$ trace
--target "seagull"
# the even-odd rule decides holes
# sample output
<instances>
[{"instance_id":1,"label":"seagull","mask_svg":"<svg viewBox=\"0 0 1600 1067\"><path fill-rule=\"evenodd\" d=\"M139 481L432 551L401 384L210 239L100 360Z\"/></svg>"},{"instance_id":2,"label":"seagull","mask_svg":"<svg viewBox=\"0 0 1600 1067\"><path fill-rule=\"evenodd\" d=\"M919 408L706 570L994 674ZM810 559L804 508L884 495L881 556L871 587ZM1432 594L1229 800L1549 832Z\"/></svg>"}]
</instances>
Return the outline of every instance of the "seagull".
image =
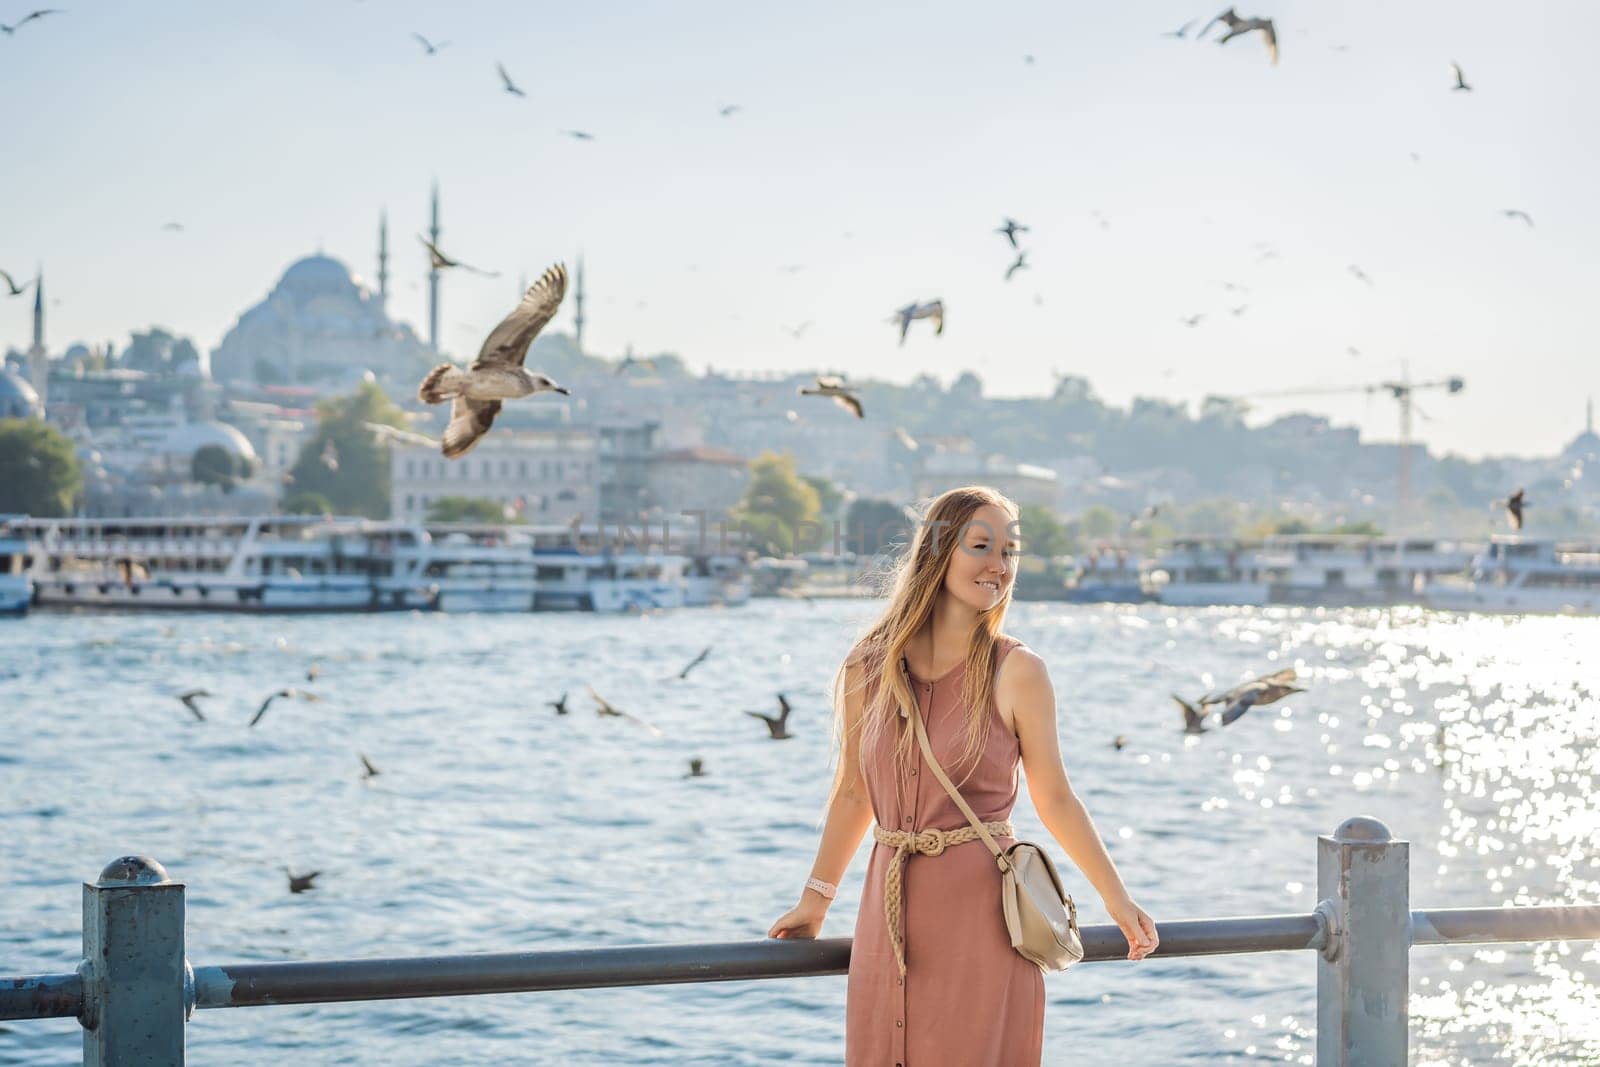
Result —
<instances>
[{"instance_id":1,"label":"seagull","mask_svg":"<svg viewBox=\"0 0 1600 1067\"><path fill-rule=\"evenodd\" d=\"M1113 739L1112 744L1115 749L1120 751L1122 749L1126 746L1127 742L1125 735L1119 734Z\"/></svg>"},{"instance_id":2,"label":"seagull","mask_svg":"<svg viewBox=\"0 0 1600 1067\"><path fill-rule=\"evenodd\" d=\"M363 779L369 779L382 773L369 759L364 753L358 753L359 759L363 766Z\"/></svg>"},{"instance_id":3,"label":"seagull","mask_svg":"<svg viewBox=\"0 0 1600 1067\"><path fill-rule=\"evenodd\" d=\"M412 36L421 44L425 51L425 55L430 56L435 55L439 50L448 46L451 42L447 41L443 41L436 44L432 42L420 33L413 32Z\"/></svg>"},{"instance_id":4,"label":"seagull","mask_svg":"<svg viewBox=\"0 0 1600 1067\"><path fill-rule=\"evenodd\" d=\"M1523 528L1525 503L1525 489L1519 488L1516 492L1510 495L1505 502L1504 506L1507 513L1508 520L1512 528L1519 531Z\"/></svg>"},{"instance_id":5,"label":"seagull","mask_svg":"<svg viewBox=\"0 0 1600 1067\"><path fill-rule=\"evenodd\" d=\"M1196 35L1196 39L1202 39L1214 24L1220 21L1228 27L1228 32L1218 39L1218 44L1224 44L1235 37L1258 30L1262 32L1271 61L1276 66L1278 59L1278 44L1274 25L1271 19L1258 17L1242 18L1231 7L1214 18Z\"/></svg>"},{"instance_id":6,"label":"seagull","mask_svg":"<svg viewBox=\"0 0 1600 1067\"><path fill-rule=\"evenodd\" d=\"M1370 286L1374 284L1371 278L1357 265L1351 264L1347 269L1350 274L1357 279Z\"/></svg>"},{"instance_id":7,"label":"seagull","mask_svg":"<svg viewBox=\"0 0 1600 1067\"><path fill-rule=\"evenodd\" d=\"M592 141L596 138L590 133L582 130L568 129L564 129L557 131L576 140L588 141Z\"/></svg>"},{"instance_id":8,"label":"seagull","mask_svg":"<svg viewBox=\"0 0 1600 1067\"><path fill-rule=\"evenodd\" d=\"M689 759L689 772L684 776L689 778L696 777L702 777L706 776L702 758L697 757Z\"/></svg>"},{"instance_id":9,"label":"seagull","mask_svg":"<svg viewBox=\"0 0 1600 1067\"><path fill-rule=\"evenodd\" d=\"M1513 219L1522 219L1530 229L1534 227L1534 223L1530 215L1525 211L1518 209L1505 209L1501 212L1505 217Z\"/></svg>"},{"instance_id":10,"label":"seagull","mask_svg":"<svg viewBox=\"0 0 1600 1067\"><path fill-rule=\"evenodd\" d=\"M1352 346L1346 346L1346 354L1354 358L1359 358L1362 354L1359 348Z\"/></svg>"},{"instance_id":11,"label":"seagull","mask_svg":"<svg viewBox=\"0 0 1600 1067\"><path fill-rule=\"evenodd\" d=\"M1005 236L1014 249L1019 247L1015 234L1030 232L1030 227L1021 224L1009 217L1005 217L1003 225L994 231Z\"/></svg>"},{"instance_id":12,"label":"seagull","mask_svg":"<svg viewBox=\"0 0 1600 1067\"><path fill-rule=\"evenodd\" d=\"M434 243L419 234L419 239L428 251L430 260L430 268L435 271L453 268L458 268L487 277L498 277L500 272L489 272L466 264L451 258L441 251Z\"/></svg>"},{"instance_id":13,"label":"seagull","mask_svg":"<svg viewBox=\"0 0 1600 1067\"><path fill-rule=\"evenodd\" d=\"M1248 309L1248 305L1241 305L1241 306L1230 308L1230 312L1234 317L1238 317L1245 313Z\"/></svg>"},{"instance_id":14,"label":"seagull","mask_svg":"<svg viewBox=\"0 0 1600 1067\"><path fill-rule=\"evenodd\" d=\"M206 717L196 702L198 698L213 696L207 689L195 689L179 694L177 698L187 707L197 721L206 722Z\"/></svg>"},{"instance_id":15,"label":"seagull","mask_svg":"<svg viewBox=\"0 0 1600 1067\"><path fill-rule=\"evenodd\" d=\"M743 109L742 106L737 104L723 105L719 110L719 115L724 118L729 117Z\"/></svg>"},{"instance_id":16,"label":"seagull","mask_svg":"<svg viewBox=\"0 0 1600 1067\"><path fill-rule=\"evenodd\" d=\"M271 694L265 699L247 725L251 728L255 727L265 714L272 702L278 698L298 697L309 702L315 702L321 699L314 694L303 690L291 688L283 688Z\"/></svg>"},{"instance_id":17,"label":"seagull","mask_svg":"<svg viewBox=\"0 0 1600 1067\"><path fill-rule=\"evenodd\" d=\"M448 459L464 455L489 430L504 401L545 391L569 395L569 391L542 373L528 371L523 365L531 341L554 315L564 296L568 274L563 264L557 264L549 268L528 290L522 301L487 337L476 359L466 371L448 362L436 366L420 384L418 396L425 403L434 404L452 398L451 419L441 439L441 451Z\"/></svg>"},{"instance_id":18,"label":"seagull","mask_svg":"<svg viewBox=\"0 0 1600 1067\"><path fill-rule=\"evenodd\" d=\"M62 9L43 9L32 11L14 24L8 25L0 23L0 30L9 36L14 34L20 28L29 22L52 14L63 13Z\"/></svg>"},{"instance_id":19,"label":"seagull","mask_svg":"<svg viewBox=\"0 0 1600 1067\"><path fill-rule=\"evenodd\" d=\"M712 650L712 646L707 646L681 670L677 676L680 680L685 679L690 671L708 658Z\"/></svg>"},{"instance_id":20,"label":"seagull","mask_svg":"<svg viewBox=\"0 0 1600 1067\"><path fill-rule=\"evenodd\" d=\"M894 433L900 444L908 451L919 451L919 444L904 427L896 426Z\"/></svg>"},{"instance_id":21,"label":"seagull","mask_svg":"<svg viewBox=\"0 0 1600 1067\"><path fill-rule=\"evenodd\" d=\"M12 275L4 270L0 270L0 281L3 281L8 291L8 295L14 297L22 294L33 284L34 279L29 280L19 287L16 283Z\"/></svg>"},{"instance_id":22,"label":"seagull","mask_svg":"<svg viewBox=\"0 0 1600 1067\"><path fill-rule=\"evenodd\" d=\"M1450 65L1455 79L1455 85L1452 87L1453 91L1471 91L1472 87L1465 81L1462 69L1457 62L1452 61Z\"/></svg>"},{"instance_id":23,"label":"seagull","mask_svg":"<svg viewBox=\"0 0 1600 1067\"><path fill-rule=\"evenodd\" d=\"M747 711L746 714L759 719L767 724L771 740L778 740L789 739L793 736L787 730L786 725L792 709L783 694L779 693L776 698L781 709L779 716L772 716L756 711Z\"/></svg>"},{"instance_id":24,"label":"seagull","mask_svg":"<svg viewBox=\"0 0 1600 1067\"><path fill-rule=\"evenodd\" d=\"M1294 668L1287 668L1271 675L1245 682L1224 692L1205 696L1199 702L1202 708L1216 703L1225 706L1221 719L1222 725L1228 725L1254 706L1264 706L1275 702L1292 693L1307 691L1291 684L1297 677Z\"/></svg>"},{"instance_id":25,"label":"seagull","mask_svg":"<svg viewBox=\"0 0 1600 1067\"><path fill-rule=\"evenodd\" d=\"M308 683L313 682L320 676L321 670L320 664L314 662L308 666L305 677Z\"/></svg>"},{"instance_id":26,"label":"seagull","mask_svg":"<svg viewBox=\"0 0 1600 1067\"><path fill-rule=\"evenodd\" d=\"M783 329L791 335L793 339L799 340L805 332L813 323L809 320L795 327L784 326Z\"/></svg>"},{"instance_id":27,"label":"seagull","mask_svg":"<svg viewBox=\"0 0 1600 1067\"><path fill-rule=\"evenodd\" d=\"M587 687L591 696L595 701L597 713L602 716L619 717L625 718L635 722L645 727L658 737L662 736L662 731L650 723L635 715L617 708L599 695L592 687Z\"/></svg>"},{"instance_id":28,"label":"seagull","mask_svg":"<svg viewBox=\"0 0 1600 1067\"><path fill-rule=\"evenodd\" d=\"M944 323L944 309L942 300L935 300L925 304L912 303L898 310L890 321L900 323L900 345L904 343L911 322L918 319L932 319L935 325L935 335L942 335Z\"/></svg>"},{"instance_id":29,"label":"seagull","mask_svg":"<svg viewBox=\"0 0 1600 1067\"><path fill-rule=\"evenodd\" d=\"M1180 317L1179 321L1189 328L1193 328L1206 318L1205 313L1197 313L1187 316Z\"/></svg>"},{"instance_id":30,"label":"seagull","mask_svg":"<svg viewBox=\"0 0 1600 1067\"><path fill-rule=\"evenodd\" d=\"M1208 731L1203 722L1207 712L1204 706L1197 708L1182 698L1174 694L1171 698L1179 705L1182 710L1184 722L1184 733L1189 734L1199 734Z\"/></svg>"},{"instance_id":31,"label":"seagull","mask_svg":"<svg viewBox=\"0 0 1600 1067\"><path fill-rule=\"evenodd\" d=\"M519 97L525 97L526 93L521 89L515 85L502 63L497 63L497 70L506 92Z\"/></svg>"},{"instance_id":32,"label":"seagull","mask_svg":"<svg viewBox=\"0 0 1600 1067\"><path fill-rule=\"evenodd\" d=\"M322 872L314 871L301 875L294 874L290 868L284 867L288 880L290 893L298 894L308 890L314 888L314 881Z\"/></svg>"},{"instance_id":33,"label":"seagull","mask_svg":"<svg viewBox=\"0 0 1600 1067\"><path fill-rule=\"evenodd\" d=\"M1180 28L1174 31L1165 31L1162 36L1182 39L1186 38L1188 30L1199 20L1191 20L1182 25Z\"/></svg>"},{"instance_id":34,"label":"seagull","mask_svg":"<svg viewBox=\"0 0 1600 1067\"><path fill-rule=\"evenodd\" d=\"M331 472L337 472L339 468L339 456L334 442L331 438L326 441L319 458L321 463Z\"/></svg>"},{"instance_id":35,"label":"seagull","mask_svg":"<svg viewBox=\"0 0 1600 1067\"><path fill-rule=\"evenodd\" d=\"M547 705L553 707L558 715L565 715L569 714L569 710L567 706L567 700L568 694L564 691L559 700L546 702Z\"/></svg>"},{"instance_id":36,"label":"seagull","mask_svg":"<svg viewBox=\"0 0 1600 1067\"><path fill-rule=\"evenodd\" d=\"M438 446L438 440L423 434L405 430L379 423L363 422L363 427L380 440L393 444L413 444L434 447Z\"/></svg>"},{"instance_id":37,"label":"seagull","mask_svg":"<svg viewBox=\"0 0 1600 1067\"><path fill-rule=\"evenodd\" d=\"M859 419L864 418L863 406L858 396L847 388L839 376L828 376L818 375L813 386L803 386L798 389L799 395L813 395L833 398L838 405L851 412Z\"/></svg>"},{"instance_id":38,"label":"seagull","mask_svg":"<svg viewBox=\"0 0 1600 1067\"><path fill-rule=\"evenodd\" d=\"M170 221L162 225L162 230L173 232L183 232L185 228L181 222L174 221Z\"/></svg>"},{"instance_id":39,"label":"seagull","mask_svg":"<svg viewBox=\"0 0 1600 1067\"><path fill-rule=\"evenodd\" d=\"M1028 269L1028 265L1026 261L1026 251L1020 251L1014 262L1008 268L1005 273L1005 280L1009 281L1014 273L1021 269Z\"/></svg>"}]
</instances>

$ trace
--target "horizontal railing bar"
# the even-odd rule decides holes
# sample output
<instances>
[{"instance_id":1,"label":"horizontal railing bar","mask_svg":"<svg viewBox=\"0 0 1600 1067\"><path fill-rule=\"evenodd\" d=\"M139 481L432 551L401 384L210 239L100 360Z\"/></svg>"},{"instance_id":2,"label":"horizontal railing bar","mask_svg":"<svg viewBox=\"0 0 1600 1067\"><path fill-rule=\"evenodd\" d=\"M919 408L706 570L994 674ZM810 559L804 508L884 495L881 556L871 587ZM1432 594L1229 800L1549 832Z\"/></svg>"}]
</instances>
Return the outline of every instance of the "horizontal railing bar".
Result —
<instances>
[{"instance_id":1,"label":"horizontal railing bar","mask_svg":"<svg viewBox=\"0 0 1600 1067\"><path fill-rule=\"evenodd\" d=\"M81 1014L83 1002L83 985L81 976L76 973L65 973L0 978L0 1020L8 1020L76 1017Z\"/></svg>"},{"instance_id":2,"label":"horizontal railing bar","mask_svg":"<svg viewBox=\"0 0 1600 1067\"><path fill-rule=\"evenodd\" d=\"M1600 938L1600 905L1557 905L1504 907L1437 909L1411 912L1412 945L1545 941L1550 940L1583 940Z\"/></svg>"},{"instance_id":3,"label":"horizontal railing bar","mask_svg":"<svg viewBox=\"0 0 1600 1067\"><path fill-rule=\"evenodd\" d=\"M196 1006L202 1008L331 1002L835 975L848 972L851 938L631 946L601 949L405 958L254 963L201 968L195 970ZM1160 925L1160 956L1185 956L1320 948L1324 937L1315 914L1170 921ZM1086 962L1124 959L1128 945L1119 928L1108 924L1081 928Z\"/></svg>"}]
</instances>

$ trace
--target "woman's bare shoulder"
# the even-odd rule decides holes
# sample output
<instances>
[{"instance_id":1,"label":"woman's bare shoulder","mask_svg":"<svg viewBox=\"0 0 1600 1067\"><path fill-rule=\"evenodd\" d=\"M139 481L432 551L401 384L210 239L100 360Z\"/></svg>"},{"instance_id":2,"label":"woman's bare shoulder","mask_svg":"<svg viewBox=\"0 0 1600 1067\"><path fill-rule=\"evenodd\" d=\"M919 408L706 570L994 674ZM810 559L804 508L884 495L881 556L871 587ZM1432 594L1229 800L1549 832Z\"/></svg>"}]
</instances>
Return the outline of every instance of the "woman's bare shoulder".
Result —
<instances>
[{"instance_id":1,"label":"woman's bare shoulder","mask_svg":"<svg viewBox=\"0 0 1600 1067\"><path fill-rule=\"evenodd\" d=\"M1048 671L1044 660L1031 648L1019 640L1003 634L1001 639L1009 643L997 675L997 683L1007 687L1036 685L1041 682L1048 683Z\"/></svg>"}]
</instances>

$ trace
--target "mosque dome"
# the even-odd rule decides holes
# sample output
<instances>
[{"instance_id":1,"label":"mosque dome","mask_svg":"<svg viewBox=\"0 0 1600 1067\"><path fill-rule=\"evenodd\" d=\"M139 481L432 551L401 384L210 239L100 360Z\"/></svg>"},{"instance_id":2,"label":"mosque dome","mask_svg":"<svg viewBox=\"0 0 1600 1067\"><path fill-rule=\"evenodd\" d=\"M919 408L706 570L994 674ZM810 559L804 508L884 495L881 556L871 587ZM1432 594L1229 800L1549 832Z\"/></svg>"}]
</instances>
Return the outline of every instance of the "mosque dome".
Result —
<instances>
[{"instance_id":1,"label":"mosque dome","mask_svg":"<svg viewBox=\"0 0 1600 1067\"><path fill-rule=\"evenodd\" d=\"M319 253L296 261L285 271L276 288L302 300L325 295L343 296L353 294L358 287L349 269L340 261Z\"/></svg>"},{"instance_id":2,"label":"mosque dome","mask_svg":"<svg viewBox=\"0 0 1600 1067\"><path fill-rule=\"evenodd\" d=\"M28 382L13 372L0 369L0 418L43 418L44 409L35 390Z\"/></svg>"},{"instance_id":3,"label":"mosque dome","mask_svg":"<svg viewBox=\"0 0 1600 1067\"><path fill-rule=\"evenodd\" d=\"M242 458L254 462L257 458L255 451L243 433L233 426L223 423L211 421L187 423L174 428L159 448L164 456L176 458L191 458L199 449L209 446L219 446L238 458Z\"/></svg>"}]
</instances>

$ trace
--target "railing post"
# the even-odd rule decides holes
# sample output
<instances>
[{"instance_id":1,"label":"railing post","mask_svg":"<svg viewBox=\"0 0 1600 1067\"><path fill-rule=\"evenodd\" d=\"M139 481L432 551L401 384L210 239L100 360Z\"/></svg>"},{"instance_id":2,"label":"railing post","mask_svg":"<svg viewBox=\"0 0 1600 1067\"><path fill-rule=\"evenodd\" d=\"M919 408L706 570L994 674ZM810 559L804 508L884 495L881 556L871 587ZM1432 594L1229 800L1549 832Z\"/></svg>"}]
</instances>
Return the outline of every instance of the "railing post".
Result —
<instances>
[{"instance_id":1,"label":"railing post","mask_svg":"<svg viewBox=\"0 0 1600 1067\"><path fill-rule=\"evenodd\" d=\"M1332 834L1318 837L1318 910L1329 918L1331 930L1318 962L1318 1006L1317 1067L1391 1067L1407 1063L1410 924L1408 842L1393 840L1387 827L1375 818L1360 816L1348 819Z\"/></svg>"},{"instance_id":2,"label":"railing post","mask_svg":"<svg viewBox=\"0 0 1600 1067\"><path fill-rule=\"evenodd\" d=\"M83 884L83 988L84 1064L90 1067L181 1067L184 1061L184 1025L192 1004L192 981L185 958L184 935L185 907L184 884L173 882L159 863L143 856L124 856L107 865L96 882Z\"/></svg>"}]
</instances>

